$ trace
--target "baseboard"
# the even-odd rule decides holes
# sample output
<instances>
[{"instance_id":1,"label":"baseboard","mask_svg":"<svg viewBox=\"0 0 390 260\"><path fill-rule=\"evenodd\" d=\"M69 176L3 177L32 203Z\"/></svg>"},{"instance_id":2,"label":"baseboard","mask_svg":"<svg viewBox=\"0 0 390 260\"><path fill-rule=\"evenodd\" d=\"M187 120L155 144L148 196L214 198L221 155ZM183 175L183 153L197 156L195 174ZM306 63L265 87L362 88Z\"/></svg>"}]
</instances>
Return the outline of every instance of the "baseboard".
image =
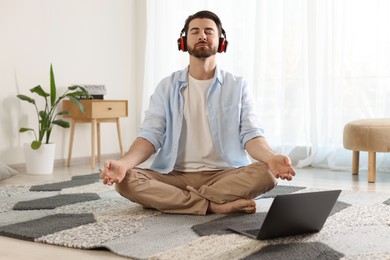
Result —
<instances>
[{"instance_id":1,"label":"baseboard","mask_svg":"<svg viewBox=\"0 0 390 260\"><path fill-rule=\"evenodd\" d=\"M84 157L78 157L72 158L71 165L72 166L77 166L81 165L90 164L91 162L91 158L90 156L86 156ZM26 172L26 167L25 163L19 163L21 164L17 164L7 165L10 167L14 169L19 172ZM114 153L116 154L109 154L101 155L101 161L103 162L108 159L117 159L121 158L119 153ZM59 167L66 167L67 165L67 159L56 159L54 162L54 168Z\"/></svg>"}]
</instances>

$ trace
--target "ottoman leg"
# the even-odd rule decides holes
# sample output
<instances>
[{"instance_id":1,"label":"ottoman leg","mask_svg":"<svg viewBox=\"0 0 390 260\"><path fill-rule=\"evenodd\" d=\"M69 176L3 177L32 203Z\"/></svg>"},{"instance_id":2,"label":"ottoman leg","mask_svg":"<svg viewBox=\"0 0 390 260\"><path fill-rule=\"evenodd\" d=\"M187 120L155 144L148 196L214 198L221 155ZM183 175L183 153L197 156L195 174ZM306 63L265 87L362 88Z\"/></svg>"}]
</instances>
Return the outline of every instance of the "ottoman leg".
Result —
<instances>
[{"instance_id":1,"label":"ottoman leg","mask_svg":"<svg viewBox=\"0 0 390 260\"><path fill-rule=\"evenodd\" d=\"M352 162L352 173L353 175L357 175L359 171L359 151L353 151Z\"/></svg>"},{"instance_id":2,"label":"ottoman leg","mask_svg":"<svg viewBox=\"0 0 390 260\"><path fill-rule=\"evenodd\" d=\"M368 182L370 183L374 183L376 179L376 153L374 152L368 152Z\"/></svg>"}]
</instances>

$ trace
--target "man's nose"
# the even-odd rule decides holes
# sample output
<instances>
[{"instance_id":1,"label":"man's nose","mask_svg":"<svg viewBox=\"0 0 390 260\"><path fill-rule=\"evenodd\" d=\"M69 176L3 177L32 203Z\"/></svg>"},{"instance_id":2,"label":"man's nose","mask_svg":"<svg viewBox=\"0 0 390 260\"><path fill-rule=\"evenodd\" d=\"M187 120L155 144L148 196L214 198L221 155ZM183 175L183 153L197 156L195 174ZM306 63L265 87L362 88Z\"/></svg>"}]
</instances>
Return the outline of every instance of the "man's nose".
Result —
<instances>
[{"instance_id":1,"label":"man's nose","mask_svg":"<svg viewBox=\"0 0 390 260\"><path fill-rule=\"evenodd\" d=\"M207 37L205 33L204 32L200 32L199 39L200 40L207 40Z\"/></svg>"}]
</instances>

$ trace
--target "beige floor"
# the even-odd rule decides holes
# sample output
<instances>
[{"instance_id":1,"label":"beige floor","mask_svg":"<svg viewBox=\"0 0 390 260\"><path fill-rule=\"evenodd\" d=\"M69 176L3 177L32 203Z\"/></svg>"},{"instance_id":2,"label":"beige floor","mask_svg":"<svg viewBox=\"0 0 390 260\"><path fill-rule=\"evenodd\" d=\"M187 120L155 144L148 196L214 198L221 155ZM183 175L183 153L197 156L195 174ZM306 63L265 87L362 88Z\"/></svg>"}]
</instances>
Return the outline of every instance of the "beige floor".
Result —
<instances>
[{"instance_id":1,"label":"beige floor","mask_svg":"<svg viewBox=\"0 0 390 260\"><path fill-rule=\"evenodd\" d=\"M305 168L303 169L297 169L297 175L292 182L282 181L279 184L286 185L293 185L320 188L341 189L358 191L381 192L386 192L390 193L390 173L377 172L377 183L367 183L367 171L363 171L357 176L352 176L350 172L346 171L332 171L324 169ZM37 259L44 260L48 259L65 260L74 259L93 260L129 259L117 256L106 250L87 250L71 249L62 247L24 241L3 237L0 236L0 259L25 260L32 260ZM71 176L83 174L89 174L98 171L98 167L94 170L91 169L89 164L85 164L69 167L56 167L55 171L53 175L44 176L21 174L4 181L0 185L11 184L20 184L29 185L45 183L56 181L68 180Z\"/></svg>"}]
</instances>

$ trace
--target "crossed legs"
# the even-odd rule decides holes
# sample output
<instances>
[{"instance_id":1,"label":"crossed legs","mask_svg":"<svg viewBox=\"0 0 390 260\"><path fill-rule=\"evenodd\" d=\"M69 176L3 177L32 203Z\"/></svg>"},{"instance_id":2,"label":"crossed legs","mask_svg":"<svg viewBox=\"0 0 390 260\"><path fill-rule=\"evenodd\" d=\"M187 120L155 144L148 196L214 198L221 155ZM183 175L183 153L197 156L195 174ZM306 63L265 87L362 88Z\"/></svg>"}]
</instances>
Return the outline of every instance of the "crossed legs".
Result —
<instances>
[{"instance_id":1,"label":"crossed legs","mask_svg":"<svg viewBox=\"0 0 390 260\"><path fill-rule=\"evenodd\" d=\"M180 172L174 171L168 174L161 174L150 170L140 169L135 169L128 171L123 181L116 185L116 190L123 196L134 202L138 203L148 208L153 208L166 213L172 213L204 215L208 212L212 213L255 212L255 205L253 198L274 188L276 184L276 180L265 164L261 163L255 163L244 167L220 171L204 172Z\"/></svg>"}]
</instances>

